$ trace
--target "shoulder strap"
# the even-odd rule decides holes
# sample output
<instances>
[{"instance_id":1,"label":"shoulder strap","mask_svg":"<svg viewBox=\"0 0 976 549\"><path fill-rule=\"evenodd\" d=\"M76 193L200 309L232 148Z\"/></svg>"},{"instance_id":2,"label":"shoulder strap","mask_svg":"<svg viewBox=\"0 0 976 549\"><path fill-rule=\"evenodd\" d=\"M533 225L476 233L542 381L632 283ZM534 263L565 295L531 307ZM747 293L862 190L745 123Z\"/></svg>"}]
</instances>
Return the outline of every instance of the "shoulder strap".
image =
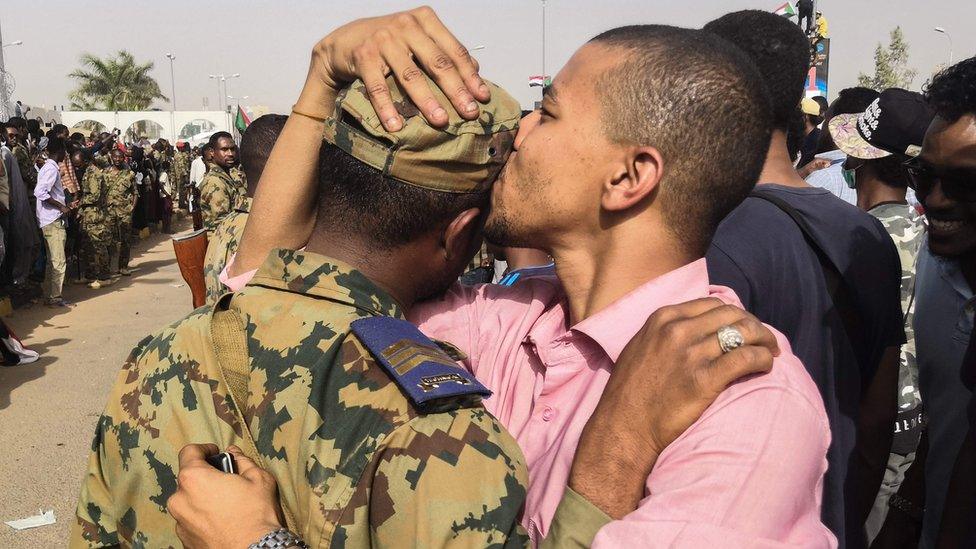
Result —
<instances>
[{"instance_id":1,"label":"shoulder strap","mask_svg":"<svg viewBox=\"0 0 976 549\"><path fill-rule=\"evenodd\" d=\"M478 398L490 396L491 392L466 370L458 366L443 348L423 334L417 327L405 320L380 316L361 318L351 323L351 330L415 406L422 411L430 411L451 400L465 397Z\"/></svg>"},{"instance_id":2,"label":"shoulder strap","mask_svg":"<svg viewBox=\"0 0 976 549\"><path fill-rule=\"evenodd\" d=\"M862 372L874 371L874 366L867 367L862 361L861 351L865 337L863 320L853 299L853 295L844 279L841 271L825 252L815 238L812 229L800 213L787 202L775 194L766 192L760 189L754 189L749 196L764 200L774 205L791 218L799 228L809 246L816 254L824 276L827 290L834 305L834 309L841 319L846 336L854 351ZM867 386L865 379L862 389Z\"/></svg>"},{"instance_id":3,"label":"shoulder strap","mask_svg":"<svg viewBox=\"0 0 976 549\"><path fill-rule=\"evenodd\" d=\"M244 443L241 449L247 458L251 459L259 466L267 471L267 466L257 448L243 413L248 397L248 384L250 372L248 345L244 321L237 311L229 307L233 294L228 294L215 305L211 319L211 337L222 381L228 386L237 420L241 426L241 432ZM281 504L289 530L296 531L296 521L286 506Z\"/></svg>"}]
</instances>

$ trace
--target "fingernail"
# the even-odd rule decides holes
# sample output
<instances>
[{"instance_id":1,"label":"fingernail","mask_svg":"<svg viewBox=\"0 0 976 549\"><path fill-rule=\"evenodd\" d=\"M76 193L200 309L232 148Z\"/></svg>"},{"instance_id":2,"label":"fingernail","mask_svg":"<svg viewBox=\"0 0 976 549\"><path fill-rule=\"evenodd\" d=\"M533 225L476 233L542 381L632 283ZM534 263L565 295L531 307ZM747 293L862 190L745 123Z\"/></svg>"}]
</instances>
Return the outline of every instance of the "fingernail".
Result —
<instances>
[{"instance_id":1,"label":"fingernail","mask_svg":"<svg viewBox=\"0 0 976 549\"><path fill-rule=\"evenodd\" d=\"M465 105L465 108L466 112L475 112L478 107L477 105L473 100Z\"/></svg>"},{"instance_id":2,"label":"fingernail","mask_svg":"<svg viewBox=\"0 0 976 549\"><path fill-rule=\"evenodd\" d=\"M400 129L400 121L399 117L389 117L386 121L387 128L394 131Z\"/></svg>"},{"instance_id":3,"label":"fingernail","mask_svg":"<svg viewBox=\"0 0 976 549\"><path fill-rule=\"evenodd\" d=\"M447 114L446 110L442 107L439 107L433 111L432 116L436 118L446 118Z\"/></svg>"},{"instance_id":4,"label":"fingernail","mask_svg":"<svg viewBox=\"0 0 976 549\"><path fill-rule=\"evenodd\" d=\"M479 87L479 90L483 93L487 94L489 93L489 89L487 85L486 84L482 82Z\"/></svg>"}]
</instances>

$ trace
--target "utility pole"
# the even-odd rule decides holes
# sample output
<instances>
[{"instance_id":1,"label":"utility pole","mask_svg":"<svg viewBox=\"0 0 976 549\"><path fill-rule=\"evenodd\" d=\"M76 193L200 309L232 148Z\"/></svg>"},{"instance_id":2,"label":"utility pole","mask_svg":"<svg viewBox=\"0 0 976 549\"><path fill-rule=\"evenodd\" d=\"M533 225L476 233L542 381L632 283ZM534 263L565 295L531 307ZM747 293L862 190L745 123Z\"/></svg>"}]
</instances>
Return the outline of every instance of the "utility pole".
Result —
<instances>
[{"instance_id":1,"label":"utility pole","mask_svg":"<svg viewBox=\"0 0 976 549\"><path fill-rule=\"evenodd\" d=\"M546 0L542 0L542 71L543 85L542 90L544 92L548 75L546 71L546 4L547 4Z\"/></svg>"},{"instance_id":2,"label":"utility pole","mask_svg":"<svg viewBox=\"0 0 976 549\"><path fill-rule=\"evenodd\" d=\"M176 56L172 53L167 53L166 56L169 59L171 68L171 122L172 130L171 137L174 144L176 143L178 135L176 126L175 115L176 106L175 85L175 76L174 63Z\"/></svg>"},{"instance_id":3,"label":"utility pole","mask_svg":"<svg viewBox=\"0 0 976 549\"><path fill-rule=\"evenodd\" d=\"M2 46L0 49L0 116L5 121L10 118L9 106L10 100L7 91L7 80ZM3 42L2 35L2 28L0 28L0 45L1 47Z\"/></svg>"}]
</instances>

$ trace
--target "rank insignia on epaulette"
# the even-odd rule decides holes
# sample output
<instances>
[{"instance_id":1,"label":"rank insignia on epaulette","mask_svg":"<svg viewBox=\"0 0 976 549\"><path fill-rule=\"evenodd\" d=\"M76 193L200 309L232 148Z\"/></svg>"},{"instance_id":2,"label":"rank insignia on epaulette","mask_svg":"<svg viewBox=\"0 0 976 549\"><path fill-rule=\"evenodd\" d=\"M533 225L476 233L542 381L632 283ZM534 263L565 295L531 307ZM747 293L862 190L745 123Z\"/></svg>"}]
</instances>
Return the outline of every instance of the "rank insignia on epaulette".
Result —
<instances>
[{"instance_id":1,"label":"rank insignia on epaulette","mask_svg":"<svg viewBox=\"0 0 976 549\"><path fill-rule=\"evenodd\" d=\"M470 395L490 396L491 392L486 388L469 372L458 366L444 350L407 321L389 317L370 317L354 321L351 325L352 331L398 385L416 405L422 407L434 400Z\"/></svg>"}]
</instances>

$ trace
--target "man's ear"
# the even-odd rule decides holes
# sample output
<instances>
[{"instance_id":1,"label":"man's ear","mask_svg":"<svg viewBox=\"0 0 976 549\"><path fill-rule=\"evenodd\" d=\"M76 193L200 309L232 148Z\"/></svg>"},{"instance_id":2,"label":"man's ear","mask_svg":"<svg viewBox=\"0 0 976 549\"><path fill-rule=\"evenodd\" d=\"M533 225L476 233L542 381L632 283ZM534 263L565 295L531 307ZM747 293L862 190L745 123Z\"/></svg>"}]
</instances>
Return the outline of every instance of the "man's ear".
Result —
<instances>
[{"instance_id":1,"label":"man's ear","mask_svg":"<svg viewBox=\"0 0 976 549\"><path fill-rule=\"evenodd\" d=\"M448 224L443 233L442 243L446 261L451 261L457 257L462 256L466 257L474 252L472 242L480 236L483 221L480 208L471 208L461 212Z\"/></svg>"},{"instance_id":2,"label":"man's ear","mask_svg":"<svg viewBox=\"0 0 976 549\"><path fill-rule=\"evenodd\" d=\"M659 150L653 147L642 146L629 148L621 152L623 157L617 168L605 185L602 197L602 207L609 211L623 211L631 208L653 192L660 184L664 171L664 165L663 158Z\"/></svg>"}]
</instances>

